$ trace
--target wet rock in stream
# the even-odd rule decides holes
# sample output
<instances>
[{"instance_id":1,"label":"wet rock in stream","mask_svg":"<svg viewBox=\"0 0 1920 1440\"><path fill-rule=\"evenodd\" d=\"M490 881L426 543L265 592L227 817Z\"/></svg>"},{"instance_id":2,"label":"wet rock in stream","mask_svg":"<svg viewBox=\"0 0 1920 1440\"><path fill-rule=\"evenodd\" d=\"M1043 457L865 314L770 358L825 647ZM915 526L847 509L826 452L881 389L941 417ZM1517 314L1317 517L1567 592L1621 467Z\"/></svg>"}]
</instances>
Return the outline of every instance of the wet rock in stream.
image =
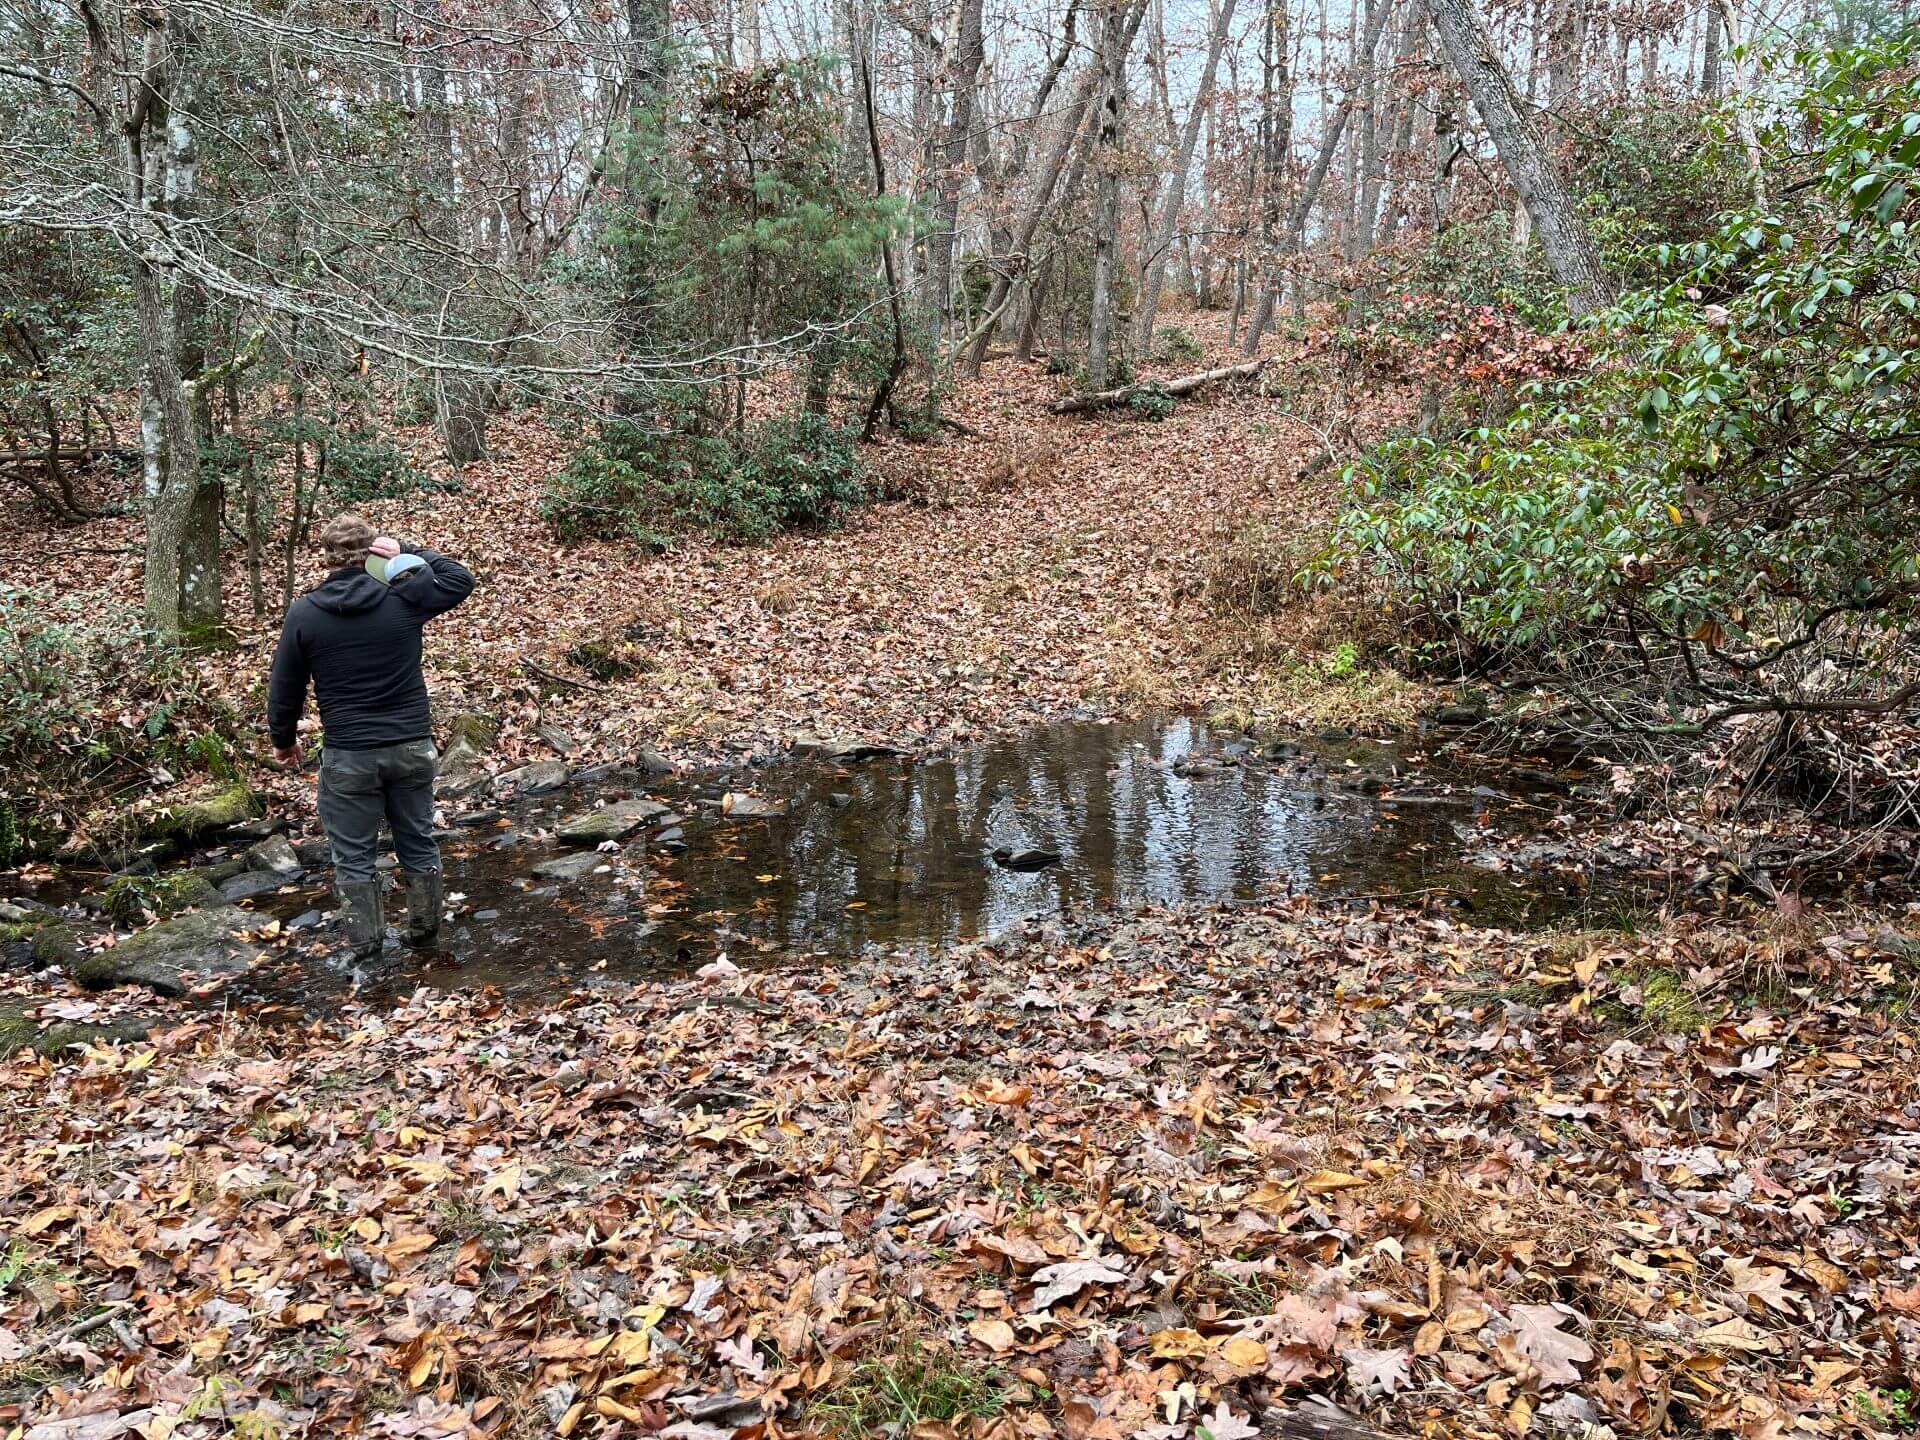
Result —
<instances>
[{"instance_id":1,"label":"wet rock in stream","mask_svg":"<svg viewBox=\"0 0 1920 1440\"><path fill-rule=\"evenodd\" d=\"M284 834L272 836L250 847L243 856L249 869L287 879L298 876L305 866L290 842Z\"/></svg>"},{"instance_id":2,"label":"wet rock in stream","mask_svg":"<svg viewBox=\"0 0 1920 1440\"><path fill-rule=\"evenodd\" d=\"M992 851L992 858L1002 867L1009 870L1028 872L1044 869L1059 864L1063 858L1059 852L1036 846L1022 846L1018 847L1002 846Z\"/></svg>"},{"instance_id":3,"label":"wet rock in stream","mask_svg":"<svg viewBox=\"0 0 1920 1440\"><path fill-rule=\"evenodd\" d=\"M646 824L669 813L669 806L643 797L614 802L602 808L581 813L561 821L555 832L557 838L565 844L586 845L624 841Z\"/></svg>"},{"instance_id":4,"label":"wet rock in stream","mask_svg":"<svg viewBox=\"0 0 1920 1440\"><path fill-rule=\"evenodd\" d=\"M218 887L218 898L231 903L255 898L273 893L286 884L290 883L289 878L269 871L254 870L244 872L229 879Z\"/></svg>"},{"instance_id":5,"label":"wet rock in stream","mask_svg":"<svg viewBox=\"0 0 1920 1440\"><path fill-rule=\"evenodd\" d=\"M797 758L825 759L840 764L849 764L873 759L893 757L904 753L900 747L888 742L862 740L846 737L823 737L810 733L802 733L794 738L791 749Z\"/></svg>"},{"instance_id":6,"label":"wet rock in stream","mask_svg":"<svg viewBox=\"0 0 1920 1440\"><path fill-rule=\"evenodd\" d=\"M68 921L41 925L32 940L35 960L65 968L79 984L90 989L107 989L126 984L143 984L163 994L183 995L207 978L235 976L248 970L252 947L237 936L261 924L260 916L231 905L222 905L171 918L125 939L101 952L84 949L80 928Z\"/></svg>"},{"instance_id":7,"label":"wet rock in stream","mask_svg":"<svg viewBox=\"0 0 1920 1440\"><path fill-rule=\"evenodd\" d=\"M543 861L533 866L530 873L536 878L566 881L582 879L608 864L608 857L596 850L586 850Z\"/></svg>"},{"instance_id":8,"label":"wet rock in stream","mask_svg":"<svg viewBox=\"0 0 1920 1440\"><path fill-rule=\"evenodd\" d=\"M557 760L542 760L526 765L500 775L493 783L495 793L503 796L544 794L561 789L568 781L568 770L564 763Z\"/></svg>"}]
</instances>

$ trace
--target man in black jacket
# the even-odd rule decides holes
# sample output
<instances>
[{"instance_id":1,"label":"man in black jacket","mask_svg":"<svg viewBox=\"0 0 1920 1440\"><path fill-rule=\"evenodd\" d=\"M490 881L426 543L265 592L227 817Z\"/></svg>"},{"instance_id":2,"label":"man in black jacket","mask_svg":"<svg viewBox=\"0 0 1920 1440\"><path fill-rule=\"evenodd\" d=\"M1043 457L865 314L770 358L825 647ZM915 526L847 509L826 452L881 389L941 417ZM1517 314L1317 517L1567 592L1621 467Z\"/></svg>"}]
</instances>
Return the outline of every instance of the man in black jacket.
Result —
<instances>
[{"instance_id":1,"label":"man in black jacket","mask_svg":"<svg viewBox=\"0 0 1920 1440\"><path fill-rule=\"evenodd\" d=\"M428 695L422 672L422 626L469 596L475 579L463 565L434 551L377 536L367 520L346 513L329 522L319 537L331 574L290 606L273 663L268 700L269 728L277 759L297 765L296 731L311 679L324 731L318 798L355 958L377 955L384 940L384 920L375 863L381 820L389 823L408 892L407 943L429 947L439 931L444 892L438 848L432 837L436 754L431 739ZM369 555L378 557L391 580L378 579L367 566Z\"/></svg>"}]
</instances>

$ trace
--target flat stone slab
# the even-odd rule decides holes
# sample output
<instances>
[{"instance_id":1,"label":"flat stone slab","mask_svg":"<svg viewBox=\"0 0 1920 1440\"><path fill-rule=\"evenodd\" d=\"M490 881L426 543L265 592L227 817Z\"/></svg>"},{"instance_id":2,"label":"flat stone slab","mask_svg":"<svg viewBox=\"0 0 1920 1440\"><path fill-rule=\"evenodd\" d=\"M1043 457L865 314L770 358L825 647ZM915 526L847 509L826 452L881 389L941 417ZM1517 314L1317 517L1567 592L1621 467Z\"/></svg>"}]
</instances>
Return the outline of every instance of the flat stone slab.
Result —
<instances>
[{"instance_id":1,"label":"flat stone slab","mask_svg":"<svg viewBox=\"0 0 1920 1440\"><path fill-rule=\"evenodd\" d=\"M561 856L538 863L531 868L531 874L537 878L566 881L583 879L607 863L606 857L596 850L585 850Z\"/></svg>"},{"instance_id":2,"label":"flat stone slab","mask_svg":"<svg viewBox=\"0 0 1920 1440\"><path fill-rule=\"evenodd\" d=\"M897 756L904 753L902 748L889 742L868 740L842 736L820 736L809 732L795 736L791 749L795 757L828 759L840 763L853 763L871 759Z\"/></svg>"},{"instance_id":3,"label":"flat stone slab","mask_svg":"<svg viewBox=\"0 0 1920 1440\"><path fill-rule=\"evenodd\" d=\"M568 770L564 762L556 760L545 760L534 762L498 776L493 783L496 793L533 795L560 789L567 783Z\"/></svg>"},{"instance_id":4,"label":"flat stone slab","mask_svg":"<svg viewBox=\"0 0 1920 1440\"><path fill-rule=\"evenodd\" d=\"M267 873L286 879L299 875L304 867L291 842L284 834L272 836L248 848L244 857L250 870Z\"/></svg>"},{"instance_id":5,"label":"flat stone slab","mask_svg":"<svg viewBox=\"0 0 1920 1440\"><path fill-rule=\"evenodd\" d=\"M289 877L262 870L246 872L231 878L219 886L218 893L222 900L229 902L251 899L275 892L283 885L289 883Z\"/></svg>"},{"instance_id":6,"label":"flat stone slab","mask_svg":"<svg viewBox=\"0 0 1920 1440\"><path fill-rule=\"evenodd\" d=\"M89 989L104 989L126 984L143 984L163 994L183 995L203 979L241 974L248 968L254 948L235 936L260 924L259 916L228 904L179 916L133 935L112 948L98 953L72 953L68 965L75 980Z\"/></svg>"},{"instance_id":7,"label":"flat stone slab","mask_svg":"<svg viewBox=\"0 0 1920 1440\"><path fill-rule=\"evenodd\" d=\"M785 802L770 799L747 792L730 792L722 796L721 813L729 818L738 819L767 818L781 816L788 812Z\"/></svg>"},{"instance_id":8,"label":"flat stone slab","mask_svg":"<svg viewBox=\"0 0 1920 1440\"><path fill-rule=\"evenodd\" d=\"M596 845L608 841L621 842L651 821L669 812L666 805L649 799L635 798L614 803L600 809L584 812L563 820L555 831L562 843L578 845Z\"/></svg>"}]
</instances>

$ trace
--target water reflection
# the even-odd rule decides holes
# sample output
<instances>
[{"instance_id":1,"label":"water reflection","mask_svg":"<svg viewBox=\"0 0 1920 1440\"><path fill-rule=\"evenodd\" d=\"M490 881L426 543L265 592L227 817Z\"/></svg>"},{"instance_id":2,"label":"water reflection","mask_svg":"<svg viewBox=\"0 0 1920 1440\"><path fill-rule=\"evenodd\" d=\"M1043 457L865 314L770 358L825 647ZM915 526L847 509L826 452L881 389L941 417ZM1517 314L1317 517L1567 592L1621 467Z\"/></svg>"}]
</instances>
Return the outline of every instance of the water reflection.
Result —
<instances>
[{"instance_id":1,"label":"water reflection","mask_svg":"<svg viewBox=\"0 0 1920 1440\"><path fill-rule=\"evenodd\" d=\"M601 873L554 885L530 879L529 869L554 851L538 834L556 815L589 802L581 793L546 799L519 816L512 832L450 848L450 885L469 897L450 963L432 969L436 983L536 983L557 971L624 970L759 953L849 954L871 944L925 950L989 935L1026 917L1110 904L1128 907L1245 898L1276 888L1362 896L1444 891L1485 918L1524 922L1569 902L1461 860L1463 850L1494 835L1538 828L1541 797L1495 792L1467 777L1364 742L1316 742L1273 760L1190 719L1169 721L1055 726L923 764L883 759L846 767L793 764L702 784L601 784L595 794L652 793L684 815L685 854L668 854L637 837ZM747 785L787 806L779 817L737 821L719 813L721 794ZM1000 846L1058 851L1060 863L1028 874L996 865L991 853Z\"/></svg>"}]
</instances>

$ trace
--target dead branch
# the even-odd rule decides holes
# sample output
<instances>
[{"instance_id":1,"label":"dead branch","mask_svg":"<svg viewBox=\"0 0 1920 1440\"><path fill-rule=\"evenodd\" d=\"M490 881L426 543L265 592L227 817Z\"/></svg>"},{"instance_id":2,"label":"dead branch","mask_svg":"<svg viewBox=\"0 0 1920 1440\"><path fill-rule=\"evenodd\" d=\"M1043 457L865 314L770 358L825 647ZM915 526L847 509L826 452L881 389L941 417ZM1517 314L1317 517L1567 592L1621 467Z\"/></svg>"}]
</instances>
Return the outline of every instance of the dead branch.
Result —
<instances>
[{"instance_id":1,"label":"dead branch","mask_svg":"<svg viewBox=\"0 0 1920 1440\"><path fill-rule=\"evenodd\" d=\"M1387 1433L1358 1417L1349 1414L1330 1404L1309 1402L1282 1412L1270 1412L1261 1423L1262 1434L1283 1437L1287 1440L1389 1440Z\"/></svg>"},{"instance_id":2,"label":"dead branch","mask_svg":"<svg viewBox=\"0 0 1920 1440\"><path fill-rule=\"evenodd\" d=\"M523 656L521 666L536 679L590 693L605 693L605 687L559 673Z\"/></svg>"},{"instance_id":3,"label":"dead branch","mask_svg":"<svg viewBox=\"0 0 1920 1440\"><path fill-rule=\"evenodd\" d=\"M1188 395L1212 383L1255 378L1268 362L1269 357L1181 376L1165 382L1143 382L1107 390L1064 397L1052 406L1053 413L1088 413L1124 404L1139 395L1158 393L1176 397Z\"/></svg>"}]
</instances>

